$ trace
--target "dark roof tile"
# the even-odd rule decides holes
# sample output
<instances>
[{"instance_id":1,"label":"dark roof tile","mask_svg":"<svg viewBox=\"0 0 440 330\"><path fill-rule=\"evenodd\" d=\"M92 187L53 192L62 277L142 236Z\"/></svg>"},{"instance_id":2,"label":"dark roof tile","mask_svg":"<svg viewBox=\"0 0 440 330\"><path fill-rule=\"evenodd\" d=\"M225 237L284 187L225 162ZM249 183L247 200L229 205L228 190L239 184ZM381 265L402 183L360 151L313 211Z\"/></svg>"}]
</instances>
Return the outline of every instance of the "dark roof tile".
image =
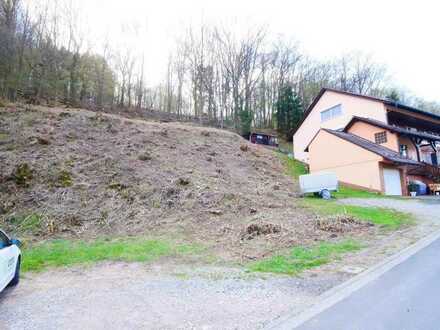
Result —
<instances>
[{"instance_id":1,"label":"dark roof tile","mask_svg":"<svg viewBox=\"0 0 440 330\"><path fill-rule=\"evenodd\" d=\"M417 161L410 159L404 157L397 152L368 140L353 134L345 132L338 131L327 129L322 129L329 133L347 141L367 150L379 155L388 160L394 162L403 164L420 165L422 164Z\"/></svg>"},{"instance_id":2,"label":"dark roof tile","mask_svg":"<svg viewBox=\"0 0 440 330\"><path fill-rule=\"evenodd\" d=\"M377 120L362 117L354 116L344 129L346 133L350 127L357 121L361 121L390 131L396 133L403 135L410 136L423 139L436 141L440 141L440 136L432 134L421 132L413 131L403 128L395 126L390 125Z\"/></svg>"}]
</instances>

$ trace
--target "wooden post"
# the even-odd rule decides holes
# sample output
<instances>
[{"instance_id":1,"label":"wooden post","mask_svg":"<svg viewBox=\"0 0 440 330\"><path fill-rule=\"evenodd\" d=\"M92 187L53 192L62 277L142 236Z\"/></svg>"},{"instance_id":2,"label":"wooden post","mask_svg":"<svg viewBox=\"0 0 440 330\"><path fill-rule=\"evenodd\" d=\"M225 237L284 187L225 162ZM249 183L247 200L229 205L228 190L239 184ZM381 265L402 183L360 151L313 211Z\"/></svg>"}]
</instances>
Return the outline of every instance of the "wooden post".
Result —
<instances>
[{"instance_id":1,"label":"wooden post","mask_svg":"<svg viewBox=\"0 0 440 330\"><path fill-rule=\"evenodd\" d=\"M420 139L416 139L412 137L410 139L416 149L417 157L418 162L421 162L420 148L419 147L421 143Z\"/></svg>"},{"instance_id":2,"label":"wooden post","mask_svg":"<svg viewBox=\"0 0 440 330\"><path fill-rule=\"evenodd\" d=\"M408 168L407 166L403 166L402 168L401 166L402 180L402 194L405 196L409 196L408 185L409 183L407 179L408 179Z\"/></svg>"}]
</instances>

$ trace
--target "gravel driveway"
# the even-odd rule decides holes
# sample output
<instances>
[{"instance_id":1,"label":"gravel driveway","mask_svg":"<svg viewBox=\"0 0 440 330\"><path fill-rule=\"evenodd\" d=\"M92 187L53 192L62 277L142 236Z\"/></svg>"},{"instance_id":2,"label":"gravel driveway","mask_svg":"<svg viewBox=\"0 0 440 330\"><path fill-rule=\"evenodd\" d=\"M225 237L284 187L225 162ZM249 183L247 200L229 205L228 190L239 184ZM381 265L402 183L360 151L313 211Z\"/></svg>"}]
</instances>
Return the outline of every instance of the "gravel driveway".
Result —
<instances>
[{"instance_id":1,"label":"gravel driveway","mask_svg":"<svg viewBox=\"0 0 440 330\"><path fill-rule=\"evenodd\" d=\"M412 200L412 199L370 198L372 199L344 199L340 201L340 203L357 205L364 206L369 206L389 208L395 209L404 212L411 213L420 220L425 222L440 221L440 197L428 197L428 196Z\"/></svg>"},{"instance_id":2,"label":"gravel driveway","mask_svg":"<svg viewBox=\"0 0 440 330\"><path fill-rule=\"evenodd\" d=\"M269 321L285 313L295 311L299 312L315 301L320 294L345 278L333 275L305 278L283 277L256 277L237 269L206 267L198 268L196 273L191 266L164 265L160 266L150 266L143 264L105 263L88 268L75 268L68 270L57 270L29 276L16 289L7 291L0 298L0 329L108 329L252 329L261 328Z\"/></svg>"}]
</instances>

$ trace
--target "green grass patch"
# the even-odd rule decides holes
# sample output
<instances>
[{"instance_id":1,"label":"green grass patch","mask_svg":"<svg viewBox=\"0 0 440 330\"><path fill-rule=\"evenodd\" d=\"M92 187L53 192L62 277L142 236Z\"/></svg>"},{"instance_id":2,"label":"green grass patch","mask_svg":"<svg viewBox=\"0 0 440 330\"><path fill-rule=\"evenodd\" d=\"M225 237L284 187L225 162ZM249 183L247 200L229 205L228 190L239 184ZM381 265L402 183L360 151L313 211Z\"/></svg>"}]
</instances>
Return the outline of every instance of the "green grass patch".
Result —
<instances>
[{"instance_id":1,"label":"green grass patch","mask_svg":"<svg viewBox=\"0 0 440 330\"><path fill-rule=\"evenodd\" d=\"M396 230L405 225L410 225L414 223L414 218L409 214L396 211L392 209L371 207L366 207L350 205L345 205L339 204L335 201L327 201L316 198L305 198L302 205L321 215L328 215L347 214L364 221L368 221L385 229Z\"/></svg>"},{"instance_id":2,"label":"green grass patch","mask_svg":"<svg viewBox=\"0 0 440 330\"><path fill-rule=\"evenodd\" d=\"M295 275L305 270L317 267L328 263L338 258L342 255L351 252L359 251L363 246L358 242L353 240L345 240L340 242L334 243L323 242L313 247L293 247L288 255L280 255L274 256L268 259L256 262L250 265L249 270L256 272L265 272L274 273Z\"/></svg>"},{"instance_id":3,"label":"green grass patch","mask_svg":"<svg viewBox=\"0 0 440 330\"><path fill-rule=\"evenodd\" d=\"M136 262L150 262L166 256L179 256L197 254L203 250L200 246L194 245L178 244L163 240L154 240L142 238L132 238L128 239L123 239L109 240L101 239L89 242L81 241L57 240L43 243L23 249L23 271L28 271L39 272L51 267L62 267L71 265L92 263L106 260Z\"/></svg>"},{"instance_id":4,"label":"green grass patch","mask_svg":"<svg viewBox=\"0 0 440 330\"><path fill-rule=\"evenodd\" d=\"M293 142L289 142L283 139L280 139L279 137L279 148L290 153L293 153Z\"/></svg>"},{"instance_id":5,"label":"green grass patch","mask_svg":"<svg viewBox=\"0 0 440 330\"><path fill-rule=\"evenodd\" d=\"M377 193L352 188L341 185L340 185L338 191L331 194L336 198L338 199L349 198L381 198L388 197L384 195Z\"/></svg>"},{"instance_id":6,"label":"green grass patch","mask_svg":"<svg viewBox=\"0 0 440 330\"><path fill-rule=\"evenodd\" d=\"M284 165L285 165L287 174L292 177L296 180L301 175L307 174L308 172L306 166L302 163L294 159L289 158L288 156L281 153L279 153L279 156Z\"/></svg>"},{"instance_id":7,"label":"green grass patch","mask_svg":"<svg viewBox=\"0 0 440 330\"><path fill-rule=\"evenodd\" d=\"M7 222L14 227L15 231L21 233L35 233L39 231L42 227L43 223L43 216L36 213L20 215L14 215L7 219Z\"/></svg>"}]
</instances>

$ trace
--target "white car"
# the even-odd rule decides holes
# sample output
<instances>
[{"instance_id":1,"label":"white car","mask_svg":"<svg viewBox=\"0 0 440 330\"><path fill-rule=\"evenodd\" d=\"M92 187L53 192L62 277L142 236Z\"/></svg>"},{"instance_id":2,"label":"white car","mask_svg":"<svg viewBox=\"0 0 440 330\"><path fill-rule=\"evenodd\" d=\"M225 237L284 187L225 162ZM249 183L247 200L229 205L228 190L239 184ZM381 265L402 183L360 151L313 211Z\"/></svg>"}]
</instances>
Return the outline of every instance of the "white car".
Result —
<instances>
[{"instance_id":1,"label":"white car","mask_svg":"<svg viewBox=\"0 0 440 330\"><path fill-rule=\"evenodd\" d=\"M9 238L4 232L0 230L0 292L4 290L8 286L14 286L18 284L20 275L21 256L21 252L19 246L21 245L20 241Z\"/></svg>"}]
</instances>

